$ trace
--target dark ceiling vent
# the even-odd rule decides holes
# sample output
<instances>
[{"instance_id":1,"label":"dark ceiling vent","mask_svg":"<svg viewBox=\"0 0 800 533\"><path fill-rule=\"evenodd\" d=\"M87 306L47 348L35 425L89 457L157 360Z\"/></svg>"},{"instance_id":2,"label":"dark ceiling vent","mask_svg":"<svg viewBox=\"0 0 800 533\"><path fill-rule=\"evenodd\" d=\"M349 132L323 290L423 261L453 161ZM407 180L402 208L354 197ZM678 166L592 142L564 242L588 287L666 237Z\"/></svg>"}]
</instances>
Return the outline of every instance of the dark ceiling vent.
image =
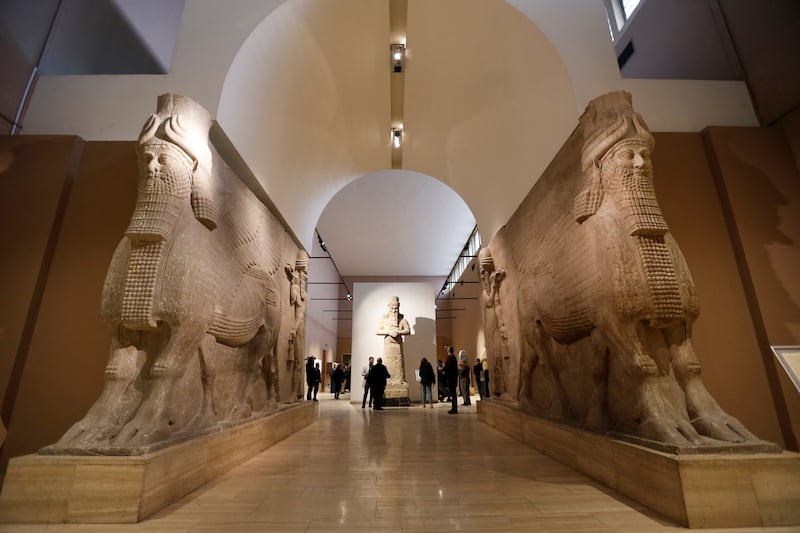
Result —
<instances>
[{"instance_id":1,"label":"dark ceiling vent","mask_svg":"<svg viewBox=\"0 0 800 533\"><path fill-rule=\"evenodd\" d=\"M619 68L621 69L630 58L634 52L633 44L631 39L627 44L617 58Z\"/></svg>"}]
</instances>

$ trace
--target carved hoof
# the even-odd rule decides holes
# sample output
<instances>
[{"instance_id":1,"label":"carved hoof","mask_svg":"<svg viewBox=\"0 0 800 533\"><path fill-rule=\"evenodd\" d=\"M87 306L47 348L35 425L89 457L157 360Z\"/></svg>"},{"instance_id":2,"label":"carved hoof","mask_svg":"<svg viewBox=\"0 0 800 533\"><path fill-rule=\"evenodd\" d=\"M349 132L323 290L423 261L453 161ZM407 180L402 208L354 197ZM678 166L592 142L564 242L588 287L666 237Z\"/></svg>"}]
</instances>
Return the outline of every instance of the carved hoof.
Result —
<instances>
[{"instance_id":1,"label":"carved hoof","mask_svg":"<svg viewBox=\"0 0 800 533\"><path fill-rule=\"evenodd\" d=\"M108 444L109 439L113 433L113 428L103 427L98 427L97 422L88 422L82 421L73 425L52 447L54 449L84 449L96 447L102 447Z\"/></svg>"},{"instance_id":2,"label":"carved hoof","mask_svg":"<svg viewBox=\"0 0 800 533\"><path fill-rule=\"evenodd\" d=\"M251 405L247 404L240 404L232 409L229 418L231 420L240 420L248 418L252 415L253 410Z\"/></svg>"},{"instance_id":3,"label":"carved hoof","mask_svg":"<svg viewBox=\"0 0 800 533\"><path fill-rule=\"evenodd\" d=\"M145 423L139 423L139 419L145 419L145 417L137 415L131 422L127 423L117 435L110 440L113 447L137 447L149 445L168 440L173 434L172 425L166 420L161 420L159 416L152 418Z\"/></svg>"},{"instance_id":4,"label":"carved hoof","mask_svg":"<svg viewBox=\"0 0 800 533\"><path fill-rule=\"evenodd\" d=\"M738 420L724 413L720 413L715 416L706 415L697 417L691 421L694 428L701 434L709 437L715 439L728 442L754 442L759 440L742 425Z\"/></svg>"},{"instance_id":5,"label":"carved hoof","mask_svg":"<svg viewBox=\"0 0 800 533\"><path fill-rule=\"evenodd\" d=\"M643 438L659 442L681 446L688 446L686 445L698 446L706 443L703 438L688 421L676 420L678 421L671 421L653 418L645 421L640 424L638 435Z\"/></svg>"},{"instance_id":6,"label":"carved hoof","mask_svg":"<svg viewBox=\"0 0 800 533\"><path fill-rule=\"evenodd\" d=\"M520 410L527 413L531 413L535 412L534 404L530 398L526 397L521 397L518 404Z\"/></svg>"},{"instance_id":7,"label":"carved hoof","mask_svg":"<svg viewBox=\"0 0 800 533\"><path fill-rule=\"evenodd\" d=\"M278 405L277 401L273 399L271 399L266 401L262 409L262 413L264 411L272 411L277 409Z\"/></svg>"}]
</instances>

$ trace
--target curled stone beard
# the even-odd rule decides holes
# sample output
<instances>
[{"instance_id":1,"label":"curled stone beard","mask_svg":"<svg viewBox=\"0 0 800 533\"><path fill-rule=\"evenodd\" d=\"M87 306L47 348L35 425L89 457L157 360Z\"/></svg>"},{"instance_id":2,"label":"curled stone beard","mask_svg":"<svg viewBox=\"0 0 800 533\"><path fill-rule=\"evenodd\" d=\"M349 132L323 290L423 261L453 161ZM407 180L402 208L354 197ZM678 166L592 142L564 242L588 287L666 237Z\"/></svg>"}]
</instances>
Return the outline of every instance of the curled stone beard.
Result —
<instances>
[{"instance_id":1,"label":"curled stone beard","mask_svg":"<svg viewBox=\"0 0 800 533\"><path fill-rule=\"evenodd\" d=\"M628 229L629 235L663 235L670 230L664 218L657 200L653 184L653 174L651 168L634 168L610 163L603 166L603 179L605 191L621 199L618 206Z\"/></svg>"},{"instance_id":2,"label":"curled stone beard","mask_svg":"<svg viewBox=\"0 0 800 533\"><path fill-rule=\"evenodd\" d=\"M153 173L141 180L135 209L125 235L134 241L155 241L164 240L168 238L180 213L181 205L185 203L190 194L191 188L190 178L185 170L179 169L166 172Z\"/></svg>"},{"instance_id":3,"label":"curled stone beard","mask_svg":"<svg viewBox=\"0 0 800 533\"><path fill-rule=\"evenodd\" d=\"M178 168L165 172L149 173L140 180L136 206L125 235L131 240L131 249L123 295L121 310L121 320L128 328L136 330L145 330L157 327L153 311L158 269L162 259L166 242L173 230L183 205L187 205L191 190L190 175L185 169Z\"/></svg>"},{"instance_id":4,"label":"curled stone beard","mask_svg":"<svg viewBox=\"0 0 800 533\"><path fill-rule=\"evenodd\" d=\"M605 191L618 199L617 203L630 236L634 236L635 244L644 272L652 307L649 319L654 328L683 316L683 305L677 279L674 262L664 236L669 230L655 195L651 167L633 168L625 166L611 164L603 166L603 179Z\"/></svg>"}]
</instances>

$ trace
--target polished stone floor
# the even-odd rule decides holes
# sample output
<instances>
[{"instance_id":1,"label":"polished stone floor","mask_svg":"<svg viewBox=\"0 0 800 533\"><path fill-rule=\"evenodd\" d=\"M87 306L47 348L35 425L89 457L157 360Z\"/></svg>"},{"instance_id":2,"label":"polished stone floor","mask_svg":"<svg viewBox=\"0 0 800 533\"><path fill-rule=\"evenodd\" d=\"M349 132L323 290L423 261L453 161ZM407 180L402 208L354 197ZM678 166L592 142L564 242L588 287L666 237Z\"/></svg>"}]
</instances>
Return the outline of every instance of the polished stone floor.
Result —
<instances>
[{"instance_id":1,"label":"polished stone floor","mask_svg":"<svg viewBox=\"0 0 800 533\"><path fill-rule=\"evenodd\" d=\"M447 531L546 532L557 531L650 533L683 529L476 420L475 405L459 408L459 415L447 415L448 404L437 404L433 410L416 406L373 411L349 403L347 394L337 401L328 394L320 394L320 420L142 522L134 525L0 525L0 531L29 532L39 531L256 532L315 532L342 531L365 532L442 532ZM708 532L797 531L797 528L702 530Z\"/></svg>"}]
</instances>

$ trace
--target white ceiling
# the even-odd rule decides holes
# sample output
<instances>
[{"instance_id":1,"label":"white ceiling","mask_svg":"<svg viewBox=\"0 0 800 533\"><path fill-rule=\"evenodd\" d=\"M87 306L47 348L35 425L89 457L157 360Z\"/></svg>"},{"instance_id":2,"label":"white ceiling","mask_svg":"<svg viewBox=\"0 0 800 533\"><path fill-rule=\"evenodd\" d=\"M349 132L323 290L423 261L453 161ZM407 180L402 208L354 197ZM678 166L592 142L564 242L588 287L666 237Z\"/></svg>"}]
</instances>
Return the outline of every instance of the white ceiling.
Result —
<instances>
[{"instance_id":1,"label":"white ceiling","mask_svg":"<svg viewBox=\"0 0 800 533\"><path fill-rule=\"evenodd\" d=\"M452 189L440 181L420 173L403 170L385 170L366 175L343 188L326 206L316 227L343 276L447 276L475 225L475 218L467 205Z\"/></svg>"},{"instance_id":2,"label":"white ceiling","mask_svg":"<svg viewBox=\"0 0 800 533\"><path fill-rule=\"evenodd\" d=\"M306 314L315 322L346 337L351 325L350 304L345 300L346 289L352 291L352 284L345 286L342 278L375 277L441 277L440 281L431 286L436 291L449 273L475 226L475 217L460 196L442 182L424 174L405 170L382 170L364 176L352 182L338 192L325 207L317 225L318 234L324 239L327 254L316 239L311 246L308 293L311 298Z\"/></svg>"}]
</instances>

